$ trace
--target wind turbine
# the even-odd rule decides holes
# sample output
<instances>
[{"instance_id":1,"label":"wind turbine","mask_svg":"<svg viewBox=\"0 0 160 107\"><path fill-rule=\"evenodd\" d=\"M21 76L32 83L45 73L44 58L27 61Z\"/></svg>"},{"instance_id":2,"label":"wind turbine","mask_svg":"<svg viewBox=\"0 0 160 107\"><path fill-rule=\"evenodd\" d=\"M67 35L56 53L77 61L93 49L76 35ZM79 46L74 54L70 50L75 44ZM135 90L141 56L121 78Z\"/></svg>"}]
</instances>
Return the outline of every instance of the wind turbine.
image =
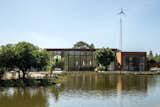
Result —
<instances>
[{"instance_id":1,"label":"wind turbine","mask_svg":"<svg viewBox=\"0 0 160 107\"><path fill-rule=\"evenodd\" d=\"M121 11L117 14L120 15L120 49L122 52L123 48L123 29L122 22L123 24L122 19L122 18L125 14L126 15L123 8L121 8Z\"/></svg>"}]
</instances>

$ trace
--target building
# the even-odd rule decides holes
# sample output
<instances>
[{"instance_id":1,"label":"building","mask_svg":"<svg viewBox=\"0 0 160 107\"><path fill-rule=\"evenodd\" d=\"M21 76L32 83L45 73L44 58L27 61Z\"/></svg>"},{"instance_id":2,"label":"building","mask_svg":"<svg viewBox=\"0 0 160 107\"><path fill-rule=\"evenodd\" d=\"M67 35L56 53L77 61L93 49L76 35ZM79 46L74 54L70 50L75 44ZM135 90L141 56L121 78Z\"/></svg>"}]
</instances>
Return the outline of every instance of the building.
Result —
<instances>
[{"instance_id":1,"label":"building","mask_svg":"<svg viewBox=\"0 0 160 107\"><path fill-rule=\"evenodd\" d=\"M66 48L64 49L48 49L46 50L50 53L49 54L58 58L63 58L64 62L64 67L62 68L66 71L77 71L90 70L94 70L94 69L96 65L95 58L93 54L95 53L92 53L96 50L92 49L78 49Z\"/></svg>"},{"instance_id":2,"label":"building","mask_svg":"<svg viewBox=\"0 0 160 107\"><path fill-rule=\"evenodd\" d=\"M117 62L118 66L117 66L119 70L128 71L145 71L146 69L146 52L122 52L120 51L116 53L117 58Z\"/></svg>"},{"instance_id":3,"label":"building","mask_svg":"<svg viewBox=\"0 0 160 107\"><path fill-rule=\"evenodd\" d=\"M62 59L63 57L64 63L63 68L61 68L65 71L93 71L97 65L96 60L94 54L94 52L98 49L85 49L77 48L79 49L69 48L47 48L49 49L45 49L48 51L49 55L53 56L58 59ZM109 70L117 70L134 71L145 71L146 59L146 52L122 52L117 49L112 49L113 53L114 51L117 59L114 63L113 61L109 67Z\"/></svg>"}]
</instances>

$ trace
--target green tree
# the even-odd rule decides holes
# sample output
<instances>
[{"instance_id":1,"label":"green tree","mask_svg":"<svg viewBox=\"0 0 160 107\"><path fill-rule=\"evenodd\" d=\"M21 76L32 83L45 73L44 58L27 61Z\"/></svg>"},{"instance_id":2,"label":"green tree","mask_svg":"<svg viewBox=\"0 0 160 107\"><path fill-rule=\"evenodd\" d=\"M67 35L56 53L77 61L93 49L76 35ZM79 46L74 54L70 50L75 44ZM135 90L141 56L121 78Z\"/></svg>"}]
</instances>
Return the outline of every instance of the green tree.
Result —
<instances>
[{"instance_id":1,"label":"green tree","mask_svg":"<svg viewBox=\"0 0 160 107\"><path fill-rule=\"evenodd\" d=\"M91 43L89 47L92 49L96 48L95 47L93 43Z\"/></svg>"},{"instance_id":2,"label":"green tree","mask_svg":"<svg viewBox=\"0 0 160 107\"><path fill-rule=\"evenodd\" d=\"M54 61L54 67L60 68L63 69L64 67L64 58L60 57L61 58L55 58Z\"/></svg>"},{"instance_id":3,"label":"green tree","mask_svg":"<svg viewBox=\"0 0 160 107\"><path fill-rule=\"evenodd\" d=\"M16 67L20 70L18 71L19 73L19 78L20 76L20 72L21 70L23 74L23 78L25 78L25 76L27 73L27 71L33 67L35 67L36 58L35 58L33 53L36 49L37 50L39 49L33 45L33 44L25 42L19 42L19 43L15 45L16 61Z\"/></svg>"},{"instance_id":4,"label":"green tree","mask_svg":"<svg viewBox=\"0 0 160 107\"><path fill-rule=\"evenodd\" d=\"M10 44L6 44L8 45L2 46L0 48L0 80L2 78L5 71L7 71L12 70L15 66L15 53L14 49L15 49L14 45Z\"/></svg>"},{"instance_id":5,"label":"green tree","mask_svg":"<svg viewBox=\"0 0 160 107\"><path fill-rule=\"evenodd\" d=\"M46 50L40 49L39 50L35 50L33 51L33 55L35 58L34 62L35 60L34 64L35 62L34 68L37 68L37 70L46 70L47 68L47 66L49 62L49 56Z\"/></svg>"},{"instance_id":6,"label":"green tree","mask_svg":"<svg viewBox=\"0 0 160 107\"><path fill-rule=\"evenodd\" d=\"M149 50L149 54L147 56L147 60L148 68L155 67L159 67L160 63L160 55L156 53L154 56L151 50L150 52Z\"/></svg>"},{"instance_id":7,"label":"green tree","mask_svg":"<svg viewBox=\"0 0 160 107\"><path fill-rule=\"evenodd\" d=\"M154 59L153 52L151 51L149 51L148 58L149 60Z\"/></svg>"},{"instance_id":8,"label":"green tree","mask_svg":"<svg viewBox=\"0 0 160 107\"><path fill-rule=\"evenodd\" d=\"M46 69L46 65L47 67L49 57L47 51L42 49L40 49L32 44L27 42L20 42L14 45L10 44L9 44L0 47L0 78L2 78L5 71L17 70L20 79L20 73L22 70L23 78L25 78L27 73L29 72L31 68L34 68L38 70Z\"/></svg>"},{"instance_id":9,"label":"green tree","mask_svg":"<svg viewBox=\"0 0 160 107\"><path fill-rule=\"evenodd\" d=\"M50 55L47 67L48 72L49 70L49 72L51 76L53 69L54 71L54 58L55 57L51 56Z\"/></svg>"},{"instance_id":10,"label":"green tree","mask_svg":"<svg viewBox=\"0 0 160 107\"><path fill-rule=\"evenodd\" d=\"M16 44L15 48L16 58L16 66L19 70L19 72L22 71L23 75L23 79L25 78L27 73L28 73L31 68L41 69L47 65L48 60L48 56L47 52L42 50L30 43L26 42L18 42L20 43Z\"/></svg>"},{"instance_id":11,"label":"green tree","mask_svg":"<svg viewBox=\"0 0 160 107\"><path fill-rule=\"evenodd\" d=\"M75 43L73 47L74 48L81 48L94 49L95 48L93 42L91 45L83 41L78 41L80 42Z\"/></svg>"},{"instance_id":12,"label":"green tree","mask_svg":"<svg viewBox=\"0 0 160 107\"><path fill-rule=\"evenodd\" d=\"M103 66L105 66L106 70L107 70L109 64L115 60L115 55L113 51L111 49L107 48L101 48L103 49L96 50L95 55L98 65L99 64Z\"/></svg>"},{"instance_id":13,"label":"green tree","mask_svg":"<svg viewBox=\"0 0 160 107\"><path fill-rule=\"evenodd\" d=\"M0 80L1 80L5 72L6 71L2 68L0 68Z\"/></svg>"}]
</instances>

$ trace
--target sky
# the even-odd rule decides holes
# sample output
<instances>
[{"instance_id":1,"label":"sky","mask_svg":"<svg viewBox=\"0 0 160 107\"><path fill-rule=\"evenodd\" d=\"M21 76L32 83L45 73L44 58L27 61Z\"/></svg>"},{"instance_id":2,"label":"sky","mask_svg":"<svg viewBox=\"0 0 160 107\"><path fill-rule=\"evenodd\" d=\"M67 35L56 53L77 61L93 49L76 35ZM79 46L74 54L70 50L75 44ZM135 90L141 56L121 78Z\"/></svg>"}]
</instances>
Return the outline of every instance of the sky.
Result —
<instances>
[{"instance_id":1,"label":"sky","mask_svg":"<svg viewBox=\"0 0 160 107\"><path fill-rule=\"evenodd\" d=\"M147 51L147 52L151 50L157 53L160 53L160 0L0 0L0 45L4 45L8 43L16 43L20 41L25 41L30 42L42 48L70 48L78 41L84 41L89 43L93 43L97 48L105 47L116 48L120 47L119 43L120 39L120 25L119 23L120 17L118 14L123 7L126 14L123 18L123 50L126 51Z\"/></svg>"}]
</instances>

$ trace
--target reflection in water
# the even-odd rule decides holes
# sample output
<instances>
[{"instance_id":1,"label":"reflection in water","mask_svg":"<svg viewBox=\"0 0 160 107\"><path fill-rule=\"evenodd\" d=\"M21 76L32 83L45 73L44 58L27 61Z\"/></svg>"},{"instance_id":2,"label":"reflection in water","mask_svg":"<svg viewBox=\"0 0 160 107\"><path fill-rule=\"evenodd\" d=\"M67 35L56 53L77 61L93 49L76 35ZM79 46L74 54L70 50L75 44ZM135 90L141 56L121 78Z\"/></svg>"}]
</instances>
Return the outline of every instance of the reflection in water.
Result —
<instances>
[{"instance_id":1,"label":"reflection in water","mask_svg":"<svg viewBox=\"0 0 160 107\"><path fill-rule=\"evenodd\" d=\"M118 76L117 80L118 78L117 83L117 94L120 96L122 92L122 79L121 75L118 75Z\"/></svg>"},{"instance_id":2,"label":"reflection in water","mask_svg":"<svg viewBox=\"0 0 160 107\"><path fill-rule=\"evenodd\" d=\"M57 84L57 85L50 87L50 91L54 98L57 103L59 97L59 93L63 91L64 90L64 86L61 84Z\"/></svg>"},{"instance_id":3,"label":"reflection in water","mask_svg":"<svg viewBox=\"0 0 160 107\"><path fill-rule=\"evenodd\" d=\"M147 77L142 75L141 76L131 75L127 75L107 74L91 73L88 72L84 73L74 73L70 74L70 75L65 83L64 83L66 91L67 90L82 90L86 91L91 90L99 90L103 91L110 90L117 90L119 94L122 90L127 91L133 90L134 91L139 91L146 92L147 90Z\"/></svg>"},{"instance_id":4,"label":"reflection in water","mask_svg":"<svg viewBox=\"0 0 160 107\"><path fill-rule=\"evenodd\" d=\"M43 88L39 88L33 89L35 88L29 89L30 88L25 89L19 88L8 88L10 89L5 89L2 91L1 89L0 100L0 107L48 107L47 103L47 99L45 91L47 91Z\"/></svg>"},{"instance_id":5,"label":"reflection in water","mask_svg":"<svg viewBox=\"0 0 160 107\"><path fill-rule=\"evenodd\" d=\"M159 107L160 105L159 101L160 97L160 92L159 94L160 86L160 76L130 75L125 75L109 74L90 72L78 72L75 73L71 72L73 73L68 73L66 81L63 82L65 83L55 85L55 86L44 88L43 87L37 88L24 88L26 89L18 88L1 88L0 91L0 107L58 107L107 107L105 106L114 107L139 107L143 106L148 107Z\"/></svg>"}]
</instances>

